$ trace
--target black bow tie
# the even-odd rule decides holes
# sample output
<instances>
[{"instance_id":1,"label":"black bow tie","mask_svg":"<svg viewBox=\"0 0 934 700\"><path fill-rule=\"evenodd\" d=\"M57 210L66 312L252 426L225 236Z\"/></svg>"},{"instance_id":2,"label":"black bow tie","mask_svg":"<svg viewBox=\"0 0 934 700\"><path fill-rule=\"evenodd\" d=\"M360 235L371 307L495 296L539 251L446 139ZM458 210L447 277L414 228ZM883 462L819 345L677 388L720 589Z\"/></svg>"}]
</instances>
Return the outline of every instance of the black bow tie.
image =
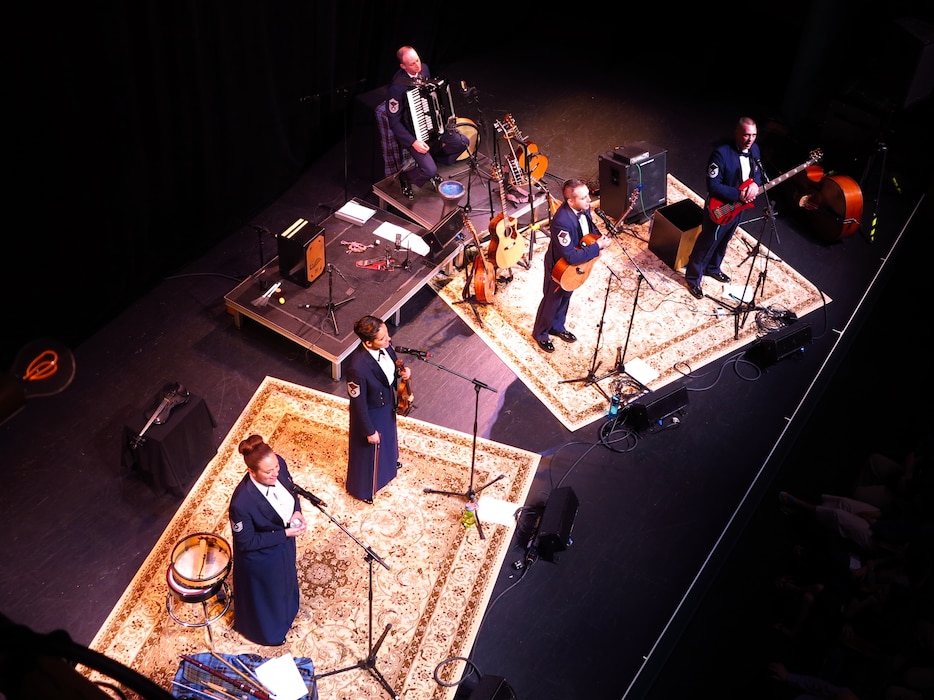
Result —
<instances>
[{"instance_id":1,"label":"black bow tie","mask_svg":"<svg viewBox=\"0 0 934 700\"><path fill-rule=\"evenodd\" d=\"M749 154L747 153L739 153L739 156L742 157L749 157Z\"/></svg>"}]
</instances>

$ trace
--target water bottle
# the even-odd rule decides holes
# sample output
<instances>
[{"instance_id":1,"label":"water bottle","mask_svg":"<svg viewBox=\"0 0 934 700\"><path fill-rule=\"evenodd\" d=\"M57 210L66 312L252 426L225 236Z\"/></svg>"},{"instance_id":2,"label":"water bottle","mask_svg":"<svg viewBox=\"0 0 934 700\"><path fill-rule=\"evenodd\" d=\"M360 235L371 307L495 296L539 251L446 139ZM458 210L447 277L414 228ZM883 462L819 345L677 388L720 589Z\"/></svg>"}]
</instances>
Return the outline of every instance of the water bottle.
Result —
<instances>
[{"instance_id":1,"label":"water bottle","mask_svg":"<svg viewBox=\"0 0 934 700\"><path fill-rule=\"evenodd\" d=\"M474 526L476 523L476 512L477 504L471 501L467 503L460 519L461 524L465 529Z\"/></svg>"},{"instance_id":2,"label":"water bottle","mask_svg":"<svg viewBox=\"0 0 934 700\"><path fill-rule=\"evenodd\" d=\"M620 397L618 395L614 394L611 399L610 406L608 412L606 416L609 419L613 419L617 417L619 412L620 401Z\"/></svg>"}]
</instances>

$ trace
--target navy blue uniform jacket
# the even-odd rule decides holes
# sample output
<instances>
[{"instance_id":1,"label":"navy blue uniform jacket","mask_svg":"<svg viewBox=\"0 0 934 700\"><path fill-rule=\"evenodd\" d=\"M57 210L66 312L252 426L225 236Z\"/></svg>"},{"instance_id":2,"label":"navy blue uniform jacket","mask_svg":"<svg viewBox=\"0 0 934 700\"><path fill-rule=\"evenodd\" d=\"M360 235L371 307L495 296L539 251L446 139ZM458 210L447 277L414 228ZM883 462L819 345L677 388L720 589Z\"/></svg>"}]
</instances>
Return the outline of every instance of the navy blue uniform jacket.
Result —
<instances>
[{"instance_id":1,"label":"navy blue uniform jacket","mask_svg":"<svg viewBox=\"0 0 934 700\"><path fill-rule=\"evenodd\" d=\"M230 501L229 514L233 536L233 571L234 629L249 640L261 645L278 645L282 643L297 614L299 606L299 590L297 576L296 539L285 535L286 528L279 515L253 483L248 472L235 489ZM280 468L278 479L293 495L293 481L284 459L277 454ZM302 509L295 495L292 512Z\"/></svg>"},{"instance_id":2,"label":"navy blue uniform jacket","mask_svg":"<svg viewBox=\"0 0 934 700\"><path fill-rule=\"evenodd\" d=\"M361 342L350 357L346 378L350 407L349 426L348 461L346 489L349 494L361 500L372 499L376 492L391 481L397 475L398 446L396 416L398 369L391 384L378 363ZM380 439L376 480L374 485L374 462L376 455L376 446L367 442L367 436L379 431ZM391 346L385 349L393 363L397 364L397 354Z\"/></svg>"}]
</instances>

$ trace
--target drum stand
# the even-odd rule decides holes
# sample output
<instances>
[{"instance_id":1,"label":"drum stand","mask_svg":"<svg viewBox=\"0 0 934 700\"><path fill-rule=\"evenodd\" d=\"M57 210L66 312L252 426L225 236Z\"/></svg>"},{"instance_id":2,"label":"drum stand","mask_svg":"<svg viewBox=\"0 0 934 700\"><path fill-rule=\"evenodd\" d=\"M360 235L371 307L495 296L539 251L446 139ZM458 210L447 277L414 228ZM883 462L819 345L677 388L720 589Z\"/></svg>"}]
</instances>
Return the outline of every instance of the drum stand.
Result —
<instances>
[{"instance_id":1,"label":"drum stand","mask_svg":"<svg viewBox=\"0 0 934 700\"><path fill-rule=\"evenodd\" d=\"M475 488L475 470L478 429L478 418L479 394L481 389L486 389L493 392L497 392L497 390L476 379L471 379L448 368L420 357L421 360L449 373L471 382L473 384L475 393L473 431L473 439L471 457L470 476L468 489L464 492L454 492L425 488L424 493L458 496L465 499L467 503L475 503L481 492L494 483L506 477L502 473L479 488ZM480 539L486 539L479 516L476 512L476 523Z\"/></svg>"},{"instance_id":2,"label":"drum stand","mask_svg":"<svg viewBox=\"0 0 934 700\"><path fill-rule=\"evenodd\" d=\"M357 669L367 670L380 684L393 700L401 700L400 696L396 693L376 666L377 654L393 624L388 623L377 641L373 643L373 561L377 562L387 570L391 567L368 546L364 544L336 519L324 510L322 503L307 499L334 524L338 527L359 546L364 550L368 569L368 653L366 658L353 665L324 673L314 675L311 680L316 683L318 679Z\"/></svg>"}]
</instances>

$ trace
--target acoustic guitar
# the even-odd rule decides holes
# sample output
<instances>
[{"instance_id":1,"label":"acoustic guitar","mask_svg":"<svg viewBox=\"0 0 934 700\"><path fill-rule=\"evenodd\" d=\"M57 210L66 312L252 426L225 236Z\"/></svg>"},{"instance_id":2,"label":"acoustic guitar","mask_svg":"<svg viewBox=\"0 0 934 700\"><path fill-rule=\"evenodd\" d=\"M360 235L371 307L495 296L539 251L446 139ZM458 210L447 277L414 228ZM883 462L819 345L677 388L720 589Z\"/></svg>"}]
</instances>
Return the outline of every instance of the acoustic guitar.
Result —
<instances>
[{"instance_id":1,"label":"acoustic guitar","mask_svg":"<svg viewBox=\"0 0 934 700\"><path fill-rule=\"evenodd\" d=\"M499 184L502 211L489 222L490 241L487 253L488 258L497 268L510 268L519 262L525 252L524 238L518 232L518 219L506 215L507 205L505 186L501 165L497 164L491 170L492 176Z\"/></svg>"},{"instance_id":2,"label":"acoustic guitar","mask_svg":"<svg viewBox=\"0 0 934 700\"><path fill-rule=\"evenodd\" d=\"M596 261L596 257L577 265L570 265L565 258L561 258L555 265L552 271L552 279L566 291L573 291L583 284L589 276ZM617 221L623 221L631 213L641 188L637 188L632 192L626 209ZM602 236L598 231L594 231L582 237L579 248L594 244ZM607 222L609 235L616 235L616 228ZM596 209L595 211L603 217L602 210Z\"/></svg>"},{"instance_id":3,"label":"acoustic guitar","mask_svg":"<svg viewBox=\"0 0 934 700\"><path fill-rule=\"evenodd\" d=\"M707 209L711 220L718 225L723 225L733 220L744 210L754 206L754 201L746 202L735 202L725 203L711 196L709 200ZM824 157L820 148L811 151L809 159L803 163L764 184L759 190L763 192L783 182L804 170L809 166L817 163ZM748 179L739 186L741 192L753 184L753 179Z\"/></svg>"},{"instance_id":4,"label":"acoustic guitar","mask_svg":"<svg viewBox=\"0 0 934 700\"><path fill-rule=\"evenodd\" d=\"M495 295L496 287L494 266L483 253L479 236L474 226L467 216L463 214L464 223L473 236L478 253L473 262L472 283L474 294L477 300L483 303L491 303Z\"/></svg>"},{"instance_id":5,"label":"acoustic guitar","mask_svg":"<svg viewBox=\"0 0 934 700\"><path fill-rule=\"evenodd\" d=\"M548 163L547 156L540 152L538 146L534 143L527 143L526 137L520 132L512 114L506 114L502 122L498 120L493 125L503 136L509 144L512 157L507 159L514 185L521 186L528 184L530 179L534 183L540 180L547 173ZM521 142L522 146L517 153L513 145L513 140Z\"/></svg>"}]
</instances>

